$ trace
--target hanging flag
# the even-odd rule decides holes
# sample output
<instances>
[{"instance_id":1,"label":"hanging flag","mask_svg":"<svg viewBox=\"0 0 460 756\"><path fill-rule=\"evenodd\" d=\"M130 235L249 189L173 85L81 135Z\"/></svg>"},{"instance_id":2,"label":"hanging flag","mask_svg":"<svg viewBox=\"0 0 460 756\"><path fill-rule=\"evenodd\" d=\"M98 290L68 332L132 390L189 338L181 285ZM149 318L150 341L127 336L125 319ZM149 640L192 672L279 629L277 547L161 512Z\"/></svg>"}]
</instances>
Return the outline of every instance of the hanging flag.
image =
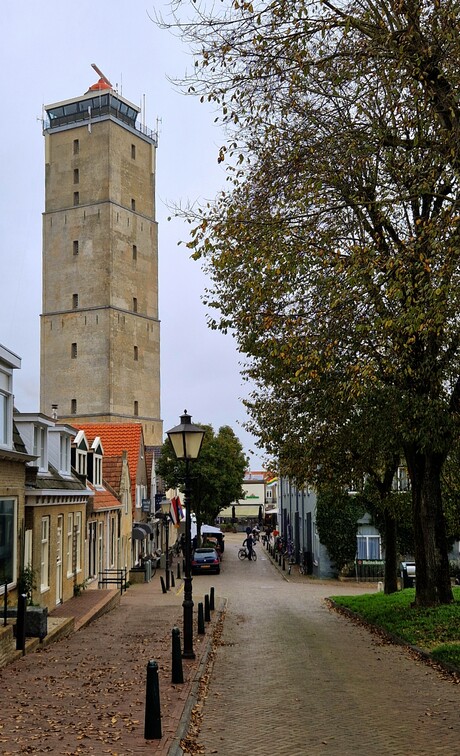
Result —
<instances>
[{"instance_id":1,"label":"hanging flag","mask_svg":"<svg viewBox=\"0 0 460 756\"><path fill-rule=\"evenodd\" d=\"M179 497L176 498L177 503L178 517L178 522L180 523L184 518L185 517L183 508L182 507L181 502Z\"/></svg>"},{"instance_id":2,"label":"hanging flag","mask_svg":"<svg viewBox=\"0 0 460 756\"><path fill-rule=\"evenodd\" d=\"M173 524L177 526L179 523L178 513L177 508L176 499L175 497L171 499L170 512L170 516L172 520Z\"/></svg>"}]
</instances>

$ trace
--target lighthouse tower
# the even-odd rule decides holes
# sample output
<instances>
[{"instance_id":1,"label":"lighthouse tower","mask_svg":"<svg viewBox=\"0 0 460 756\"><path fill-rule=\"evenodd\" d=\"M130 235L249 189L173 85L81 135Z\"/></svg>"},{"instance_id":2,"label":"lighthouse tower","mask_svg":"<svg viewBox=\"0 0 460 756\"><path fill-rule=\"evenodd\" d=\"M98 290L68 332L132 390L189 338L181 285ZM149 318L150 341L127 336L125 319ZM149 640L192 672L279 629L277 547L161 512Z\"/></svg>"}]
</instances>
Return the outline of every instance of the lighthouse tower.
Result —
<instances>
[{"instance_id":1,"label":"lighthouse tower","mask_svg":"<svg viewBox=\"0 0 460 756\"><path fill-rule=\"evenodd\" d=\"M52 406L57 404L59 418L72 422L140 422L143 426L146 445L162 444L162 422L160 418L160 326L158 314L158 251L155 212L155 177L156 135L137 121L141 110L119 94L100 70L93 64L100 78L84 95L46 106L45 136L45 211L43 215L43 294L41 326L40 409L50 416Z\"/></svg>"}]
</instances>

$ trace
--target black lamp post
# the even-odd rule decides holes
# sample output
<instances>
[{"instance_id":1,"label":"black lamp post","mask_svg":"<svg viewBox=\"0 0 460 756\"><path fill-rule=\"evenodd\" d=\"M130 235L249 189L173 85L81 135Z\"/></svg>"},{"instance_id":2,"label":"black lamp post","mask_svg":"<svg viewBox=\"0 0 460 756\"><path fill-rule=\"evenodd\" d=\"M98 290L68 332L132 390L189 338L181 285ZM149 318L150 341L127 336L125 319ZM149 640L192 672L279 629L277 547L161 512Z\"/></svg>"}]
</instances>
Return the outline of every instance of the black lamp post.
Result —
<instances>
[{"instance_id":1,"label":"black lamp post","mask_svg":"<svg viewBox=\"0 0 460 756\"><path fill-rule=\"evenodd\" d=\"M183 613L183 657L194 659L195 655L193 648L193 610L191 564L191 527L189 461L198 458L205 433L204 429L191 423L191 417L185 409L180 424L167 432L168 436L173 448L176 458L185 462L185 505L186 511L185 540L185 567Z\"/></svg>"}]
</instances>

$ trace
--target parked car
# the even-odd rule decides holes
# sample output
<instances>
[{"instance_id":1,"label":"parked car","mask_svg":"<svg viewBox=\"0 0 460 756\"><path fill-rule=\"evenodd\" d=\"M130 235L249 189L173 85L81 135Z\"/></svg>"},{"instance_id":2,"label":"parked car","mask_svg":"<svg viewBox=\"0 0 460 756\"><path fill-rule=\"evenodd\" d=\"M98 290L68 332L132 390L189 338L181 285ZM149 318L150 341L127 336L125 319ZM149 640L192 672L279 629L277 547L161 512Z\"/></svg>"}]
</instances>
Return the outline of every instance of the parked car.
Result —
<instances>
[{"instance_id":1,"label":"parked car","mask_svg":"<svg viewBox=\"0 0 460 756\"><path fill-rule=\"evenodd\" d=\"M213 572L216 574L220 574L220 559L218 553L214 548L206 547L196 548L193 554L191 564L192 573L195 574L201 572Z\"/></svg>"}]
</instances>

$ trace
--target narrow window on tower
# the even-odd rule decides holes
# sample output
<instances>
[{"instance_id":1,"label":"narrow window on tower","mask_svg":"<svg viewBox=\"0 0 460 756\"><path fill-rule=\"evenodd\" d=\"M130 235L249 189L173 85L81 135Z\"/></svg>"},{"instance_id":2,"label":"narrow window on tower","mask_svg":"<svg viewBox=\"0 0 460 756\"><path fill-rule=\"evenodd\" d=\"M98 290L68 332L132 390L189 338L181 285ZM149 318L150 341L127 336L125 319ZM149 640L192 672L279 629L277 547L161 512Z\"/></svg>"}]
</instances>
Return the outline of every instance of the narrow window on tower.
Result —
<instances>
[{"instance_id":1,"label":"narrow window on tower","mask_svg":"<svg viewBox=\"0 0 460 756\"><path fill-rule=\"evenodd\" d=\"M79 154L79 140L77 139L76 138L73 142L73 153L74 155Z\"/></svg>"},{"instance_id":2,"label":"narrow window on tower","mask_svg":"<svg viewBox=\"0 0 460 756\"><path fill-rule=\"evenodd\" d=\"M78 240L74 240L73 243L73 255L75 256L79 254L79 242Z\"/></svg>"},{"instance_id":3,"label":"narrow window on tower","mask_svg":"<svg viewBox=\"0 0 460 756\"><path fill-rule=\"evenodd\" d=\"M131 146L131 157L132 159L136 159L136 147L133 143Z\"/></svg>"},{"instance_id":4,"label":"narrow window on tower","mask_svg":"<svg viewBox=\"0 0 460 756\"><path fill-rule=\"evenodd\" d=\"M132 254L133 260L137 260L137 245L134 244L132 247Z\"/></svg>"},{"instance_id":5,"label":"narrow window on tower","mask_svg":"<svg viewBox=\"0 0 460 756\"><path fill-rule=\"evenodd\" d=\"M133 300L133 304L132 306L133 312L137 312L138 311L138 307L137 298L134 297Z\"/></svg>"},{"instance_id":6,"label":"narrow window on tower","mask_svg":"<svg viewBox=\"0 0 460 756\"><path fill-rule=\"evenodd\" d=\"M76 168L73 173L74 179L73 177L74 184L78 184L79 182L79 170L80 169Z\"/></svg>"},{"instance_id":7,"label":"narrow window on tower","mask_svg":"<svg viewBox=\"0 0 460 756\"><path fill-rule=\"evenodd\" d=\"M135 211L136 207L136 203L134 198L132 198L131 201L131 207L132 211Z\"/></svg>"},{"instance_id":8,"label":"narrow window on tower","mask_svg":"<svg viewBox=\"0 0 460 756\"><path fill-rule=\"evenodd\" d=\"M138 346L135 345L134 348L134 361L138 361Z\"/></svg>"},{"instance_id":9,"label":"narrow window on tower","mask_svg":"<svg viewBox=\"0 0 460 756\"><path fill-rule=\"evenodd\" d=\"M73 196L74 198L74 203L73 201L74 206L80 205L79 204L80 199L79 197L79 193L80 192L76 191Z\"/></svg>"},{"instance_id":10,"label":"narrow window on tower","mask_svg":"<svg viewBox=\"0 0 460 756\"><path fill-rule=\"evenodd\" d=\"M76 399L72 399L71 402L71 414L76 414L77 412L77 401Z\"/></svg>"},{"instance_id":11,"label":"narrow window on tower","mask_svg":"<svg viewBox=\"0 0 460 756\"><path fill-rule=\"evenodd\" d=\"M76 360L78 351L77 347L77 343L75 342L71 344L71 358Z\"/></svg>"},{"instance_id":12,"label":"narrow window on tower","mask_svg":"<svg viewBox=\"0 0 460 756\"><path fill-rule=\"evenodd\" d=\"M134 416L138 416L139 412L138 411L138 401L134 401Z\"/></svg>"},{"instance_id":13,"label":"narrow window on tower","mask_svg":"<svg viewBox=\"0 0 460 756\"><path fill-rule=\"evenodd\" d=\"M79 297L78 293L74 293L72 299L72 305L74 309L78 308L79 302Z\"/></svg>"}]
</instances>

